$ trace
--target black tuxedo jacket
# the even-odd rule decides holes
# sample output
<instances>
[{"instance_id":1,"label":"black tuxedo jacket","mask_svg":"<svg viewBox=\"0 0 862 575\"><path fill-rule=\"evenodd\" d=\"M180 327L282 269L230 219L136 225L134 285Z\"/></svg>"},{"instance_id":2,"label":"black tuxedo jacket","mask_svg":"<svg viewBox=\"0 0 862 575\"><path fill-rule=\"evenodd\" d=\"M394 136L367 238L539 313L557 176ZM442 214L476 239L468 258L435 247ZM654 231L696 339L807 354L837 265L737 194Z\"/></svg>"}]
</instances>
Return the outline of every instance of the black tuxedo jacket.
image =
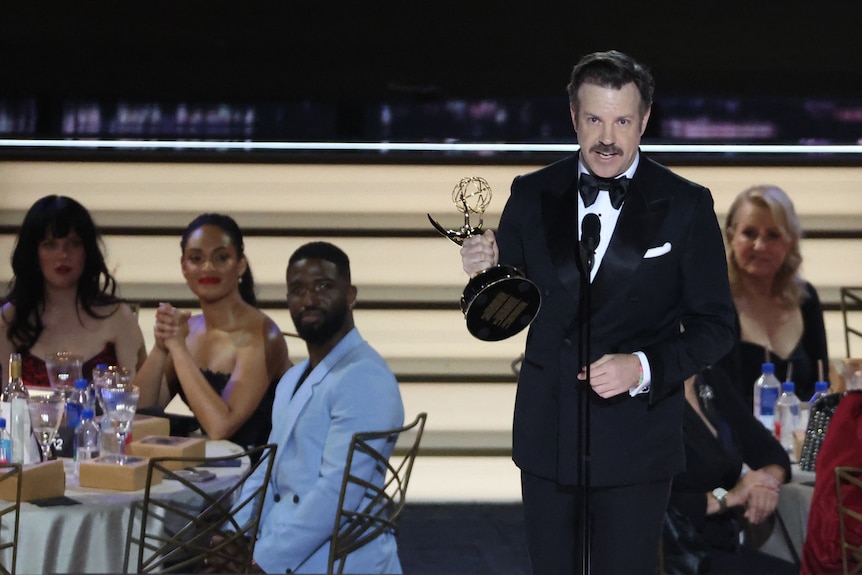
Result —
<instances>
[{"instance_id":1,"label":"black tuxedo jacket","mask_svg":"<svg viewBox=\"0 0 862 575\"><path fill-rule=\"evenodd\" d=\"M645 352L652 374L650 392L633 397L627 393L605 400L590 392L590 484L595 486L622 485L667 479L684 469L682 429L684 379L721 358L733 344L734 310L728 284L724 247L709 190L679 177L642 154L614 232L591 289L592 317L591 362L608 353ZM578 312L581 298L577 205L578 156L574 155L527 175L515 178L497 233L501 263L517 266L537 285L543 297L541 309L530 328L516 396L513 433L513 459L523 471L568 485L580 483L580 381L575 377L587 360L581 357L582 318Z\"/></svg>"}]
</instances>

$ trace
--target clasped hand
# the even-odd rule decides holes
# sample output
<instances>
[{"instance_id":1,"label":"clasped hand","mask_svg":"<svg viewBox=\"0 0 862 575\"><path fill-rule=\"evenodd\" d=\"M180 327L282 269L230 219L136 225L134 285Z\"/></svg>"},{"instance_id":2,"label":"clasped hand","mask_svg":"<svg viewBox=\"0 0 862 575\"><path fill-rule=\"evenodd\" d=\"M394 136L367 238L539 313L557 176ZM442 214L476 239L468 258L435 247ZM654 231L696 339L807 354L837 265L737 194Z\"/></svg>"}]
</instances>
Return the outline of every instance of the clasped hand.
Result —
<instances>
[{"instance_id":1,"label":"clasped hand","mask_svg":"<svg viewBox=\"0 0 862 575\"><path fill-rule=\"evenodd\" d=\"M748 471L733 489L737 494L745 508L744 516L751 524L759 524L766 520L776 509L779 497L780 483L773 475L761 469Z\"/></svg>"},{"instance_id":2,"label":"clasped hand","mask_svg":"<svg viewBox=\"0 0 862 575\"><path fill-rule=\"evenodd\" d=\"M188 321L191 315L190 311L180 310L167 303L160 303L156 311L156 320L154 328L154 335L157 346L163 350L169 351L172 346L181 345L185 345L185 340L189 333Z\"/></svg>"}]
</instances>

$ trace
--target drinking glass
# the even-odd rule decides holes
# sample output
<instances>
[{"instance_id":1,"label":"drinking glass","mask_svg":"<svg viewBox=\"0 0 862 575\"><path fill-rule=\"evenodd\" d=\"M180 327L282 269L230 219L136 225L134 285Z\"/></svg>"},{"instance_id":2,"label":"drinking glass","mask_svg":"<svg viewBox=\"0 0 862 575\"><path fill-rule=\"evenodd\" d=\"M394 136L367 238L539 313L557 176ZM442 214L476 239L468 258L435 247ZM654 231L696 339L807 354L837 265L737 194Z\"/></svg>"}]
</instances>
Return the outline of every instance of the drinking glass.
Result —
<instances>
[{"instance_id":1,"label":"drinking glass","mask_svg":"<svg viewBox=\"0 0 862 575\"><path fill-rule=\"evenodd\" d=\"M36 396L28 399L28 406L32 429L39 441L43 461L56 458L52 455L50 446L56 435L65 411L65 399L58 391L48 395Z\"/></svg>"},{"instance_id":2,"label":"drinking glass","mask_svg":"<svg viewBox=\"0 0 862 575\"><path fill-rule=\"evenodd\" d=\"M61 351L50 354L46 359L46 366L51 386L66 397L73 388L76 380L82 378L82 368L83 358L79 355L71 352Z\"/></svg>"},{"instance_id":3,"label":"drinking glass","mask_svg":"<svg viewBox=\"0 0 862 575\"><path fill-rule=\"evenodd\" d=\"M120 460L124 460L126 438L130 430L137 407L140 391L138 386L117 384L103 387L101 389L100 396L102 400L104 409L104 416L118 437Z\"/></svg>"},{"instance_id":4,"label":"drinking glass","mask_svg":"<svg viewBox=\"0 0 862 575\"><path fill-rule=\"evenodd\" d=\"M101 391L104 387L117 385L118 381L118 366L110 365L103 370L98 367L94 368L92 374L93 392L97 400L103 414L105 411L105 406L101 396Z\"/></svg>"}]
</instances>

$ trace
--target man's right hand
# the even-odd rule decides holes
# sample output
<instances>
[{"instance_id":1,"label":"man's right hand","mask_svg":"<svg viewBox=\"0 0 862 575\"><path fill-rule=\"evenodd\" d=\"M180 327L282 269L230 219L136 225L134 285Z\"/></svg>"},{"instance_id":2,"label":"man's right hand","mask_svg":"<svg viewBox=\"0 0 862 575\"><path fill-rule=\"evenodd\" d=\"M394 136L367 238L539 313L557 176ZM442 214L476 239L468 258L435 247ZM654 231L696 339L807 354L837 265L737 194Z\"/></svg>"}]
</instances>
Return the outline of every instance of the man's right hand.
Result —
<instances>
[{"instance_id":1,"label":"man's right hand","mask_svg":"<svg viewBox=\"0 0 862 575\"><path fill-rule=\"evenodd\" d=\"M462 266L465 272L472 277L479 272L497 265L499 257L499 251L493 231L489 230L480 235L476 235L466 239L461 247L460 252L462 259Z\"/></svg>"}]
</instances>

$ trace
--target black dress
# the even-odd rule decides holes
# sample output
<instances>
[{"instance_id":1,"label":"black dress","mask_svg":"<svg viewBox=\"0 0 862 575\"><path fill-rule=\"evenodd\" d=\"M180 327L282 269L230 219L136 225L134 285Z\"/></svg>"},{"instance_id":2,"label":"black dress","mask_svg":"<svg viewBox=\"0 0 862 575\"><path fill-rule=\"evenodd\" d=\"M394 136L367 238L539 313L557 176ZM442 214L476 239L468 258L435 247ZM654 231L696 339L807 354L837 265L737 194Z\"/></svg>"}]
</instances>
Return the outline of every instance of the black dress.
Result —
<instances>
[{"instance_id":1,"label":"black dress","mask_svg":"<svg viewBox=\"0 0 862 575\"><path fill-rule=\"evenodd\" d=\"M712 568L708 573L797 573L799 568L789 563L753 550L741 548L739 544L739 525L733 512L706 515L707 493L718 487L730 490L738 482L744 463L754 470L774 463L782 467L789 481L791 472L789 458L781 446L753 415L733 388L727 375L719 368L706 369L699 377L697 385L702 409L718 432L717 438L693 408L686 401L683 428L687 469L674 478L669 504L689 517L710 549ZM768 571L763 570L764 565L768 566Z\"/></svg>"},{"instance_id":2,"label":"black dress","mask_svg":"<svg viewBox=\"0 0 862 575\"><path fill-rule=\"evenodd\" d=\"M822 307L816 289L806 281L805 288L807 296L800 306L803 322L803 331L799 342L788 358L783 358L769 351L769 361L775 364L775 375L781 381L785 381L788 369L788 365L792 363L792 377L795 384L795 394L803 401L807 401L813 395L815 383L819 378L817 361L821 359L827 377L829 360ZM751 411L753 407L753 384L761 373L767 350L762 346L740 340L740 329L737 316L736 330L737 334L736 342L730 353L719 363L735 383L738 391Z\"/></svg>"},{"instance_id":3,"label":"black dress","mask_svg":"<svg viewBox=\"0 0 862 575\"><path fill-rule=\"evenodd\" d=\"M237 444L247 448L266 444L271 430L272 416L272 408L275 392L279 378L271 382L260 403L246 422L228 439ZM216 392L221 395L230 378L230 374L201 369L201 372ZM183 400L186 400L182 387L178 385L178 392Z\"/></svg>"}]
</instances>

